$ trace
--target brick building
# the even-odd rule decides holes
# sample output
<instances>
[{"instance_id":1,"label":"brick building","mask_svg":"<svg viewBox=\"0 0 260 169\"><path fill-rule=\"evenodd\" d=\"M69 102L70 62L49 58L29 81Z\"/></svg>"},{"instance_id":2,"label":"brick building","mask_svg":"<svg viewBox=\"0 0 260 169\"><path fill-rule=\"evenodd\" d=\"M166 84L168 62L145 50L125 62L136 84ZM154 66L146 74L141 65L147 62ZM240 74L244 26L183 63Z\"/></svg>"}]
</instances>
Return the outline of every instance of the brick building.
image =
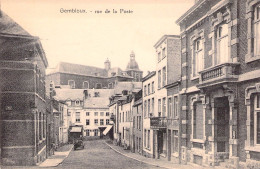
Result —
<instances>
[{"instance_id":1,"label":"brick building","mask_svg":"<svg viewBox=\"0 0 260 169\"><path fill-rule=\"evenodd\" d=\"M46 157L46 108L45 85L45 70L48 65L48 63L39 38L31 35L27 32L4 13L2 12L0 16L0 80L1 78L0 87L1 119L0 123L1 143L1 161L3 165L34 165L43 161Z\"/></svg>"},{"instance_id":2,"label":"brick building","mask_svg":"<svg viewBox=\"0 0 260 169\"><path fill-rule=\"evenodd\" d=\"M51 90L57 86L61 86L66 85L71 88L80 89L110 89L114 88L117 82L128 81L140 82L144 73L139 69L138 64L135 59L135 54L132 52L130 55L130 60L127 66L125 71L124 71L118 67L111 67L111 62L107 59L104 64L104 68L100 68L96 67L83 65L67 63L63 62L59 63L57 67L46 75L46 83L47 89L46 87L47 93L53 92Z\"/></svg>"},{"instance_id":3,"label":"brick building","mask_svg":"<svg viewBox=\"0 0 260 169\"><path fill-rule=\"evenodd\" d=\"M179 24L181 29L181 74L182 78L180 91L181 97L180 99L181 107L180 117L182 122L181 149L181 162L185 163L189 162L207 166L227 165L231 168L236 168L240 165L259 168L260 152L258 148L259 142L259 95L260 67L259 32L260 0L219 0L213 1L203 0L199 0L184 14L177 20L177 24Z\"/></svg>"}]
</instances>

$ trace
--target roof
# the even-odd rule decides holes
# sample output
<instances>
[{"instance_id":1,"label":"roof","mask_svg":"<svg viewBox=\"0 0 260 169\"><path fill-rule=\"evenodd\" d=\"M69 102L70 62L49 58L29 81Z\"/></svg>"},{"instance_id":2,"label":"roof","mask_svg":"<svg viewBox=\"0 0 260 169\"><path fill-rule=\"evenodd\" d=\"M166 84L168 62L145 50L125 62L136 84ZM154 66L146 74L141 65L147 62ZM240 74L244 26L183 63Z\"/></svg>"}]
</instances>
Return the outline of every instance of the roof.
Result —
<instances>
[{"instance_id":1,"label":"roof","mask_svg":"<svg viewBox=\"0 0 260 169\"><path fill-rule=\"evenodd\" d=\"M143 82L147 80L155 75L156 75L156 71L153 71L151 72L142 79L142 83Z\"/></svg>"},{"instance_id":2,"label":"roof","mask_svg":"<svg viewBox=\"0 0 260 169\"><path fill-rule=\"evenodd\" d=\"M109 101L109 97L113 95L113 89L90 89L85 91L88 91L88 96L90 96L86 98L84 102L84 108L108 108Z\"/></svg>"},{"instance_id":3,"label":"roof","mask_svg":"<svg viewBox=\"0 0 260 169\"><path fill-rule=\"evenodd\" d=\"M10 34L14 34L24 36L34 37L32 36L23 28L7 15L2 11L1 10L2 16L0 16L0 33Z\"/></svg>"},{"instance_id":4,"label":"roof","mask_svg":"<svg viewBox=\"0 0 260 169\"><path fill-rule=\"evenodd\" d=\"M55 72L65 73L81 75L90 76L95 76L106 77L107 75L107 71L104 69L96 67L84 65L78 64L69 63L65 62L60 62L56 68L48 74L57 73Z\"/></svg>"},{"instance_id":5,"label":"roof","mask_svg":"<svg viewBox=\"0 0 260 169\"><path fill-rule=\"evenodd\" d=\"M135 101L133 106L136 106L142 104L142 98L138 99L140 100Z\"/></svg>"},{"instance_id":6,"label":"roof","mask_svg":"<svg viewBox=\"0 0 260 169\"><path fill-rule=\"evenodd\" d=\"M158 40L154 46L156 48L166 39L170 37L171 38L180 38L180 36L178 35L165 35L163 36Z\"/></svg>"},{"instance_id":7,"label":"roof","mask_svg":"<svg viewBox=\"0 0 260 169\"><path fill-rule=\"evenodd\" d=\"M208 0L200 0L197 2L187 11L178 19L177 18L176 24L180 25L181 22L185 20L188 16L198 9L201 5L207 1Z\"/></svg>"},{"instance_id":8,"label":"roof","mask_svg":"<svg viewBox=\"0 0 260 169\"><path fill-rule=\"evenodd\" d=\"M114 94L122 94L123 89L124 90L131 91L138 89L142 89L142 82L119 82L115 85L114 90L115 90Z\"/></svg>"},{"instance_id":9,"label":"roof","mask_svg":"<svg viewBox=\"0 0 260 169\"><path fill-rule=\"evenodd\" d=\"M71 100L75 100L80 99L78 100L83 100L84 94L84 89L55 89L55 94L56 92L55 96L52 97L56 100L62 101Z\"/></svg>"}]
</instances>

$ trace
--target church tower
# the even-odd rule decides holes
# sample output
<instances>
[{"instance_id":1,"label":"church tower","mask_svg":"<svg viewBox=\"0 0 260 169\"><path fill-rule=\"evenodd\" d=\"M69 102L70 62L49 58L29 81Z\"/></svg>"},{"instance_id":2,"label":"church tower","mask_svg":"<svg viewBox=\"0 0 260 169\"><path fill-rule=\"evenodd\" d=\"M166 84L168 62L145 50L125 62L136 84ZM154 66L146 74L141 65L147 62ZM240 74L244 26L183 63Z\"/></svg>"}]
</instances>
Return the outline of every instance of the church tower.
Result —
<instances>
[{"instance_id":1,"label":"church tower","mask_svg":"<svg viewBox=\"0 0 260 169\"><path fill-rule=\"evenodd\" d=\"M135 53L132 51L130 55L130 62L129 60L128 64L126 68L126 71L128 75L134 78L133 81L138 82L140 82L142 79L143 73L139 68L138 64L135 59Z\"/></svg>"},{"instance_id":2,"label":"church tower","mask_svg":"<svg viewBox=\"0 0 260 169\"><path fill-rule=\"evenodd\" d=\"M107 58L105 62L104 61L105 69L108 71L111 67L111 63L108 58Z\"/></svg>"}]
</instances>

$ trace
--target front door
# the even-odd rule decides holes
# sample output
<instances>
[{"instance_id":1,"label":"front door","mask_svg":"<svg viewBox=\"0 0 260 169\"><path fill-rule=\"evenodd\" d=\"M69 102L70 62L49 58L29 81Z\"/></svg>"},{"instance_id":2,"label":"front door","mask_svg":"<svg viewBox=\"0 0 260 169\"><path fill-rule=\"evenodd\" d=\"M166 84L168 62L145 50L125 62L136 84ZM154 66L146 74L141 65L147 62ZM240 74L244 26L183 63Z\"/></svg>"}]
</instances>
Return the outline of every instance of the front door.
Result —
<instances>
[{"instance_id":1,"label":"front door","mask_svg":"<svg viewBox=\"0 0 260 169\"><path fill-rule=\"evenodd\" d=\"M229 107L229 102L227 97L224 97L216 99L216 121L216 136L217 146L216 148L219 155L219 159L221 159L228 158L229 148Z\"/></svg>"}]
</instances>

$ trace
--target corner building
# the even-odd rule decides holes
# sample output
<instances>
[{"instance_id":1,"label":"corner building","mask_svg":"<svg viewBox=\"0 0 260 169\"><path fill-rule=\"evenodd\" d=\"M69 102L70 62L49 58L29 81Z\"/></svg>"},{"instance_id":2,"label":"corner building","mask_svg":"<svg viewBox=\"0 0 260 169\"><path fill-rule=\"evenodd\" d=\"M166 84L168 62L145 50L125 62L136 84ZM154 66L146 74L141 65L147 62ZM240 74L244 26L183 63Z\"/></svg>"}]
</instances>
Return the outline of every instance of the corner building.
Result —
<instances>
[{"instance_id":1,"label":"corner building","mask_svg":"<svg viewBox=\"0 0 260 169\"><path fill-rule=\"evenodd\" d=\"M181 29L181 80L181 113L180 113L182 133L181 142L181 162L184 163L190 162L205 166L217 166L223 164L229 168L248 167L259 167L260 153L259 148L260 138L259 117L260 93L259 87L260 67L260 28L259 24L260 14L260 0L218 0L214 1L204 0L199 0L184 14L177 20L177 24L179 24Z\"/></svg>"}]
</instances>

